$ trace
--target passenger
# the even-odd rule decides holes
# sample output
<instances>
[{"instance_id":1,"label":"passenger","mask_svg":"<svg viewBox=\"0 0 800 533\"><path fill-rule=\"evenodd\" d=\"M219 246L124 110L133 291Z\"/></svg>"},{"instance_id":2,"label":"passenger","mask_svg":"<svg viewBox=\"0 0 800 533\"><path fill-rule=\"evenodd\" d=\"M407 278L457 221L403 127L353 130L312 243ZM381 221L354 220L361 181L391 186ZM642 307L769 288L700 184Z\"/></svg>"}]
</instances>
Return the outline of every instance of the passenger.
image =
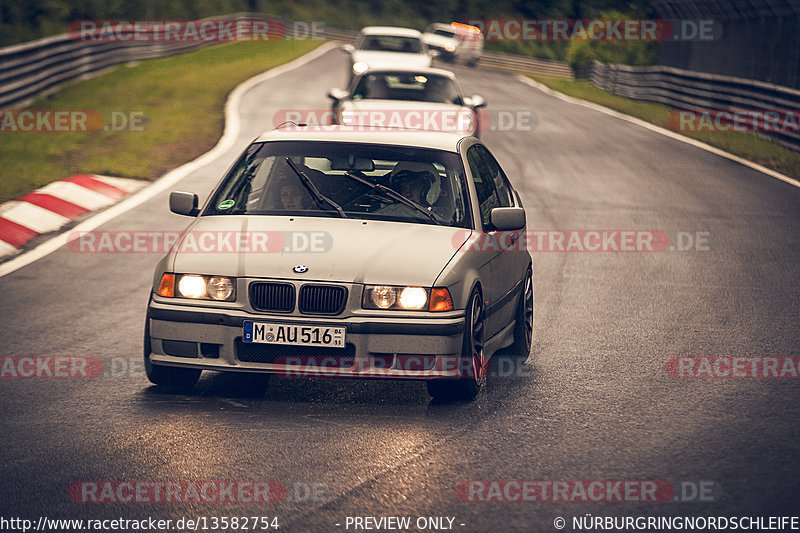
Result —
<instances>
[{"instance_id":1,"label":"passenger","mask_svg":"<svg viewBox=\"0 0 800 533\"><path fill-rule=\"evenodd\" d=\"M428 171L416 171L405 169L398 172L391 177L391 188L408 199L416 203L427 207L427 196L433 184L435 177Z\"/></svg>"},{"instance_id":2,"label":"passenger","mask_svg":"<svg viewBox=\"0 0 800 533\"><path fill-rule=\"evenodd\" d=\"M425 207L429 206L437 200L430 198L434 185L438 185L438 174L435 167L430 163L407 161L401 161L396 164L389 177L389 186L407 198ZM438 189L434 194L438 196Z\"/></svg>"}]
</instances>

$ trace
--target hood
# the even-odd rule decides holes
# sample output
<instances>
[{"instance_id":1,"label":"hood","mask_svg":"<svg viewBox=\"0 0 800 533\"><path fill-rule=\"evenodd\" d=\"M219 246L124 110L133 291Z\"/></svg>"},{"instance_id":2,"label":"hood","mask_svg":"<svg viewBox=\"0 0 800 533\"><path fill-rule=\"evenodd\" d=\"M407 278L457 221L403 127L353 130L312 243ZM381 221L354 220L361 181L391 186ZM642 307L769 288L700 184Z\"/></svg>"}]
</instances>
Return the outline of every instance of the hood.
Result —
<instances>
[{"instance_id":1,"label":"hood","mask_svg":"<svg viewBox=\"0 0 800 533\"><path fill-rule=\"evenodd\" d=\"M177 252L172 251L173 272L247 277L289 279L333 282L430 286L470 234L470 230L434 225L336 218L241 215L201 216L187 230L178 243ZM298 265L308 266L308 271L300 275L292 271ZM234 249L236 240L241 237L240 252Z\"/></svg>"},{"instance_id":2,"label":"hood","mask_svg":"<svg viewBox=\"0 0 800 533\"><path fill-rule=\"evenodd\" d=\"M381 68L407 67L422 68L426 68L431 66L432 62L430 55L423 53L385 52L381 51L356 51L352 53L352 62L362 62L368 65L370 69Z\"/></svg>"},{"instance_id":3,"label":"hood","mask_svg":"<svg viewBox=\"0 0 800 533\"><path fill-rule=\"evenodd\" d=\"M338 109L340 123L347 125L369 125L443 131L449 131L468 134L475 134L477 123L474 111L469 108L455 104L417 101L383 100L378 99L346 100Z\"/></svg>"}]
</instances>

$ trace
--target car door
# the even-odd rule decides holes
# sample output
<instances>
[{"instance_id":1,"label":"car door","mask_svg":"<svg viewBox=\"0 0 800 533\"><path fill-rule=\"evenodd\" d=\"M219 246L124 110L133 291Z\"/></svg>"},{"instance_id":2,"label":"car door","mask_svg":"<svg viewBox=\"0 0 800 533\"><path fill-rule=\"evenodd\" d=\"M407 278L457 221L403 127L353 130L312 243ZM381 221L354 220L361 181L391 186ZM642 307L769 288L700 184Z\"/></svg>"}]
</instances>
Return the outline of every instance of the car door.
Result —
<instances>
[{"instance_id":1,"label":"car door","mask_svg":"<svg viewBox=\"0 0 800 533\"><path fill-rule=\"evenodd\" d=\"M527 267L529 254L525 253L523 233L526 229L522 229L508 232L491 232L497 239L501 254L494 260L498 263L494 269L502 280L501 293L495 304L498 308L490 310L496 311L498 321L503 325L509 324L514 318L522 278ZM521 207L507 177L494 157L483 144L475 146L484 163L484 167L488 172L494 183L497 197L498 207L510 207L517 206Z\"/></svg>"},{"instance_id":2,"label":"car door","mask_svg":"<svg viewBox=\"0 0 800 533\"><path fill-rule=\"evenodd\" d=\"M477 239L474 239L474 247L472 253L479 254L478 269L482 285L485 313L485 327L487 340L502 329L503 323L498 312L498 303L506 290L507 283L502 274L503 264L503 252L497 244L495 238L497 232L490 231L490 214L492 209L500 205L495 183L490 170L480 152L481 144L477 143L466 149L466 157L476 192L477 207L479 212L479 219L476 225Z\"/></svg>"}]
</instances>

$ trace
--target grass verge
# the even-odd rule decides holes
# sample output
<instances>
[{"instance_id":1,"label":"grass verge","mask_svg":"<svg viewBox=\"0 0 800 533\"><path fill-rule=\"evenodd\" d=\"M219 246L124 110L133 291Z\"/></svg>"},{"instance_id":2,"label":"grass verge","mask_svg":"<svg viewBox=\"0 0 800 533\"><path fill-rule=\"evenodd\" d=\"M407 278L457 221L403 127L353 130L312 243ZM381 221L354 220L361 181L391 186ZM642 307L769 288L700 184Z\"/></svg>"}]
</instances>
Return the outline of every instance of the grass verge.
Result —
<instances>
[{"instance_id":1,"label":"grass verge","mask_svg":"<svg viewBox=\"0 0 800 533\"><path fill-rule=\"evenodd\" d=\"M3 127L0 137L0 202L15 198L53 181L78 173L90 173L133 178L154 179L167 171L195 158L213 147L224 130L224 103L229 92L241 82L259 73L303 55L319 45L319 41L287 40L269 43L247 42L219 45L180 55L143 61L132 66L120 65L104 75L69 86L50 96L37 101L27 109L39 111L79 110L97 112L103 116L103 126L96 131L74 132L35 132L13 131ZM89 127L94 123L90 116L86 123Z\"/></svg>"},{"instance_id":2,"label":"grass verge","mask_svg":"<svg viewBox=\"0 0 800 533\"><path fill-rule=\"evenodd\" d=\"M784 147L779 144L759 137L752 133L730 132L678 132L684 135L708 144L780 172L791 177L800 179L800 154ZM555 90L570 96L593 102L641 119L669 130L668 117L675 109L664 104L637 101L612 94L605 90L594 86L590 82L583 80L574 81L544 76L530 76L535 80Z\"/></svg>"}]
</instances>

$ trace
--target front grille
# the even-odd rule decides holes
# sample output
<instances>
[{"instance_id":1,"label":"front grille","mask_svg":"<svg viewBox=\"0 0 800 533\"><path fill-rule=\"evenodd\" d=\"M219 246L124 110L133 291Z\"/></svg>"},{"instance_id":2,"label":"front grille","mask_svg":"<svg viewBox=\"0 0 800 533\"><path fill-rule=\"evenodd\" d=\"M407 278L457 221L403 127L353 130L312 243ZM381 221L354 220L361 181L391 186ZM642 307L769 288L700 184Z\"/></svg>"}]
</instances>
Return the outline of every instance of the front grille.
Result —
<instances>
[{"instance_id":1,"label":"front grille","mask_svg":"<svg viewBox=\"0 0 800 533\"><path fill-rule=\"evenodd\" d=\"M341 313L344 309L347 297L347 288L340 286L318 285L308 284L301 287L299 294L298 305L300 312L308 314L318 314L335 315Z\"/></svg>"},{"instance_id":2,"label":"front grille","mask_svg":"<svg viewBox=\"0 0 800 533\"><path fill-rule=\"evenodd\" d=\"M293 285L288 283L260 282L254 282L250 284L249 293L250 303L253 308L260 311L283 312L290 312L294 311L295 290Z\"/></svg>"},{"instance_id":3,"label":"front grille","mask_svg":"<svg viewBox=\"0 0 800 533\"><path fill-rule=\"evenodd\" d=\"M354 364L355 346L349 343L343 348L333 348L309 346L301 346L255 343L246 343L238 336L235 342L236 357L241 362L281 364L291 366L304 366L349 368Z\"/></svg>"}]
</instances>

